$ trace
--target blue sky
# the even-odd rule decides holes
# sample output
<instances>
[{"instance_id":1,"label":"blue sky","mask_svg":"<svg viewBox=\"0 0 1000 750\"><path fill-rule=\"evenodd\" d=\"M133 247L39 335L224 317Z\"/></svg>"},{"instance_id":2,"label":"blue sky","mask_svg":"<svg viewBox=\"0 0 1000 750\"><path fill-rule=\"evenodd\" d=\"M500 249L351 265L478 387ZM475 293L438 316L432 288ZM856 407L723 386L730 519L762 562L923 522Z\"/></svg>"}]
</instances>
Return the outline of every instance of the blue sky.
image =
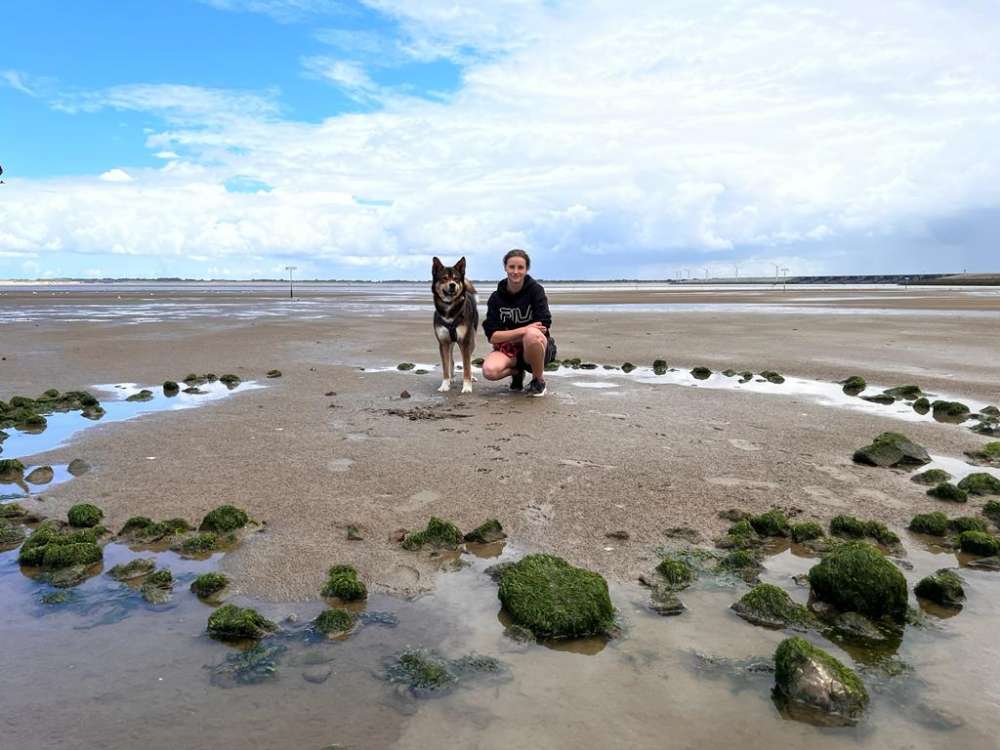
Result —
<instances>
[{"instance_id":1,"label":"blue sky","mask_svg":"<svg viewBox=\"0 0 1000 750\"><path fill-rule=\"evenodd\" d=\"M265 277L293 263L305 278L424 278L435 254L446 260L466 255L476 278L496 277L502 252L517 245L532 252L538 275L548 278L669 278L681 275L771 275L775 264L797 273L1000 271L1000 160L993 136L1000 121L1000 10L985 0L949 4L921 0L881 4L730 1L722 5L638 0L625 12L607 2L391 0L174 0L167 2L14 2L4 4L4 43L0 49L0 162L6 170L0 192L0 277L124 276Z\"/></svg>"}]
</instances>

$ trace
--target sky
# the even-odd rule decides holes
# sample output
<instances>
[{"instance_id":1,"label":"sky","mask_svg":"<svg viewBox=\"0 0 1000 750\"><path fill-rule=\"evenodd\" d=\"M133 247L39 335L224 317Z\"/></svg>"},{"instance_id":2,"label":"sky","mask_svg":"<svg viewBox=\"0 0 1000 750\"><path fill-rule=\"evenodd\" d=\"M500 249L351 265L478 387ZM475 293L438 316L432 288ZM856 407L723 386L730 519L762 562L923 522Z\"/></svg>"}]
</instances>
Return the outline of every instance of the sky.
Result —
<instances>
[{"instance_id":1,"label":"sky","mask_svg":"<svg viewBox=\"0 0 1000 750\"><path fill-rule=\"evenodd\" d=\"M296 278L429 279L432 256L449 264L464 256L474 279L500 278L502 253L517 246L532 254L532 274L543 279L668 278L838 274L1000 272L1000 6L993 0L689 1L429 0L6 0L0 68L0 278L118 277L277 278L294 265Z\"/></svg>"}]
</instances>

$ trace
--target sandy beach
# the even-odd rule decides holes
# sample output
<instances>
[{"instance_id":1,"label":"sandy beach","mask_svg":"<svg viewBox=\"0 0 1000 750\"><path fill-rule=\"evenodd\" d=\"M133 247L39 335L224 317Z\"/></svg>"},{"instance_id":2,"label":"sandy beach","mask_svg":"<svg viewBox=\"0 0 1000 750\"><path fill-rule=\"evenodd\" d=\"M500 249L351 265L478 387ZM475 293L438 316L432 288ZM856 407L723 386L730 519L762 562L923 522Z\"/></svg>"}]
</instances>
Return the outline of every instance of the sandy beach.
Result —
<instances>
[{"instance_id":1,"label":"sandy beach","mask_svg":"<svg viewBox=\"0 0 1000 750\"><path fill-rule=\"evenodd\" d=\"M90 501L102 506L113 529L133 515L200 517L218 503L233 502L266 524L223 563L242 594L273 602L314 598L329 564L351 561L374 591L409 596L434 586L435 560L404 552L392 538L396 529L420 529L431 515L450 519L466 530L496 516L520 549L555 553L619 581L631 581L650 566L670 527L692 527L707 540L725 530L718 511L735 507L757 512L776 506L820 522L844 512L897 525L937 504L903 473L854 465L851 453L883 430L902 430L936 455L960 457L986 440L959 425L902 421L889 415L824 405L803 394L646 383L614 370L552 374L549 397L535 400L507 393L507 383L478 382L472 395L436 393L440 374L390 371L399 362L436 365L429 301L413 290L387 295L384 289L347 293L301 289L293 302L276 289L226 294L197 291L6 291L1 295L0 397L123 382L152 386L195 372L232 373L267 386L187 411L157 414L89 429L67 447L31 457L31 463L64 463L81 456L95 467L91 472L25 503L46 515L60 515L75 502ZM928 391L981 404L1000 402L998 326L1000 297L995 291L937 289L797 289L552 291L558 355L606 365L649 365L656 357L683 371L695 366L777 371L788 377L834 382L856 373L882 387L915 382ZM346 525L358 526L364 541L347 541ZM608 531L627 530L629 541L608 540ZM283 371L280 379L263 378L272 367ZM481 336L477 355L489 347Z\"/></svg>"}]
</instances>

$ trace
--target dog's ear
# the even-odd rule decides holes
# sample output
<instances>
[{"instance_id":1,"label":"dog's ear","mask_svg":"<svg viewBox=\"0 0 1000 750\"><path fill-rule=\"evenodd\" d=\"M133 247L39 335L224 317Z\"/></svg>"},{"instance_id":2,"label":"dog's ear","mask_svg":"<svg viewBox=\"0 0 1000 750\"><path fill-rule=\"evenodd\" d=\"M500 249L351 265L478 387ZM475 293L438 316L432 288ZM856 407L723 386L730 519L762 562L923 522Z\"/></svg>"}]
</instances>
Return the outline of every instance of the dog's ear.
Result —
<instances>
[{"instance_id":1,"label":"dog's ear","mask_svg":"<svg viewBox=\"0 0 1000 750\"><path fill-rule=\"evenodd\" d=\"M465 273L466 261L464 255L455 265L454 267L457 273L463 277L464 277Z\"/></svg>"},{"instance_id":2,"label":"dog's ear","mask_svg":"<svg viewBox=\"0 0 1000 750\"><path fill-rule=\"evenodd\" d=\"M443 265L437 256L433 257L432 270L433 276L436 278L440 273L443 268Z\"/></svg>"}]
</instances>

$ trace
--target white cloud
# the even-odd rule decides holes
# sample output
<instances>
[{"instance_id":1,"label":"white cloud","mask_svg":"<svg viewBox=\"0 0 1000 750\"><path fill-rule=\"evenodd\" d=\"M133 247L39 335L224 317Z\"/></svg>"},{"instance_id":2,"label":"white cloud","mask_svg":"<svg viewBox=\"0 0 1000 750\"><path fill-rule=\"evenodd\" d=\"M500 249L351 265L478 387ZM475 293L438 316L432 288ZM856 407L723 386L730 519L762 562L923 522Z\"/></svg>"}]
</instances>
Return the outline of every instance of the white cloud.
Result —
<instances>
[{"instance_id":1,"label":"white cloud","mask_svg":"<svg viewBox=\"0 0 1000 750\"><path fill-rule=\"evenodd\" d=\"M513 246L528 246L548 273L585 273L588 259L622 258L640 271L732 259L765 267L772 256L794 268L862 270L872 250L852 254L851 243L868 233L889 240L920 232L926 220L1000 205L1000 159L993 145L1000 114L1000 26L996 13L914 0L908 12L856 0L831 6L737 0L725 7L635 2L627 10L594 1L567 5L527 2L453 4L444 0L370 0L401 23L410 55L465 60L461 89L442 103L380 90L360 63L328 55L304 58L305 67L353 94L380 104L376 112L340 115L315 124L282 120L276 94L165 85L126 85L60 99L58 107L75 112L107 108L153 111L169 123L146 140L153 153L184 154L156 170L130 170L136 181L93 187L93 180L28 181L0 205L0 250L39 251L58 238L65 250L215 258L219 268L239 268L227 256L295 257L370 269L421 269L430 255L467 255L492 269L497 254ZM238 173L274 187L267 193L227 193L221 183ZM351 196L371 198L390 205L360 205Z\"/></svg>"},{"instance_id":2,"label":"white cloud","mask_svg":"<svg viewBox=\"0 0 1000 750\"><path fill-rule=\"evenodd\" d=\"M132 182L133 178L124 170L119 168L115 168L101 174L99 179L100 179L106 182L115 182L119 183L128 182Z\"/></svg>"}]
</instances>

